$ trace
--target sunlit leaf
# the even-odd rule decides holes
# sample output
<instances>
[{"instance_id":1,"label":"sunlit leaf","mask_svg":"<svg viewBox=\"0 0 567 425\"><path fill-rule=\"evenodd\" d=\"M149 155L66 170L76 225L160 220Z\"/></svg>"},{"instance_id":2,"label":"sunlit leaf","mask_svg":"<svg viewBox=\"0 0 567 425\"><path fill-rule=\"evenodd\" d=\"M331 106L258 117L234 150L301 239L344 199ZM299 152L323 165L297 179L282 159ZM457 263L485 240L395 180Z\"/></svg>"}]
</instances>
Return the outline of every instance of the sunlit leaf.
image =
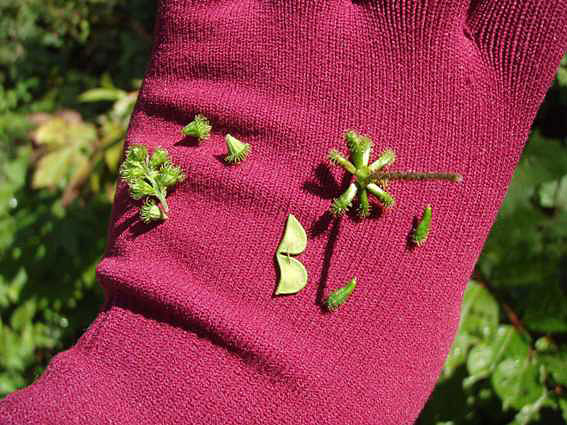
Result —
<instances>
[{"instance_id":1,"label":"sunlit leaf","mask_svg":"<svg viewBox=\"0 0 567 425\"><path fill-rule=\"evenodd\" d=\"M502 399L504 406L520 409L524 406L534 402L541 396L544 390L539 380L539 368L536 362L526 355L507 359L498 365L492 377L492 384L498 396Z\"/></svg>"}]
</instances>

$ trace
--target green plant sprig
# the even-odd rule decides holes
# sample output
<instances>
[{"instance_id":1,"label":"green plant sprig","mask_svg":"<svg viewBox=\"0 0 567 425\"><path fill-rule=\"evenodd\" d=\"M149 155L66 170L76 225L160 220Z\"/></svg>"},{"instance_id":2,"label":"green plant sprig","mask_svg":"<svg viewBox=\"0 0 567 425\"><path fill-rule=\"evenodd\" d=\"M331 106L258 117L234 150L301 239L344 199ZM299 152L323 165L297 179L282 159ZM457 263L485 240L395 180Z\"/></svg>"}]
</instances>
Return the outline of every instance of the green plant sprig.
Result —
<instances>
[{"instance_id":1,"label":"green plant sprig","mask_svg":"<svg viewBox=\"0 0 567 425\"><path fill-rule=\"evenodd\" d=\"M350 161L335 149L329 151L328 159L334 164L340 166L355 177L354 181L349 186L344 193L334 200L329 211L335 216L343 215L352 205L354 199L358 194L358 215L362 218L368 217L370 213L369 195L375 196L386 209L395 205L394 197L386 191L389 182L395 180L447 180L459 183L463 178L459 174L435 172L430 173L416 172L383 172L384 168L392 164L396 158L395 152L391 149L384 150L376 161L369 163L373 145L372 140L366 136L361 135L350 129L344 135L350 154Z\"/></svg>"},{"instance_id":2,"label":"green plant sprig","mask_svg":"<svg viewBox=\"0 0 567 425\"><path fill-rule=\"evenodd\" d=\"M158 147L150 157L145 145L131 145L127 151L126 158L120 166L120 176L128 183L130 195L136 200L146 198L140 209L140 218L146 223L159 220L164 220L168 218L169 207L166 200L167 188L183 181L186 177L180 167L173 164L167 151ZM159 205L150 197L156 197L159 201Z\"/></svg>"}]
</instances>

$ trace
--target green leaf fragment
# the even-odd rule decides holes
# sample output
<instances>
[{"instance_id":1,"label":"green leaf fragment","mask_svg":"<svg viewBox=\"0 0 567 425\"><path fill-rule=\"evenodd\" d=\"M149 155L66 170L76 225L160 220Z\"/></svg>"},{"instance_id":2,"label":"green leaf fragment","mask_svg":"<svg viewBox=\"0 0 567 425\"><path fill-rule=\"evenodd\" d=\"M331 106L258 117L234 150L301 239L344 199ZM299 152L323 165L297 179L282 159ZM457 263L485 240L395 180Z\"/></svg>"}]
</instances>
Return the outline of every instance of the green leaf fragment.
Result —
<instances>
[{"instance_id":1,"label":"green leaf fragment","mask_svg":"<svg viewBox=\"0 0 567 425\"><path fill-rule=\"evenodd\" d=\"M240 162L247 157L251 150L249 143L244 143L235 138L232 135L228 134L224 137L227 145L228 153L225 157L226 162L235 164Z\"/></svg>"},{"instance_id":2,"label":"green leaf fragment","mask_svg":"<svg viewBox=\"0 0 567 425\"><path fill-rule=\"evenodd\" d=\"M332 292L331 293L325 302L325 303L329 311L335 311L339 307L346 302L354 290L356 286L356 279L355 277L344 286Z\"/></svg>"},{"instance_id":3,"label":"green leaf fragment","mask_svg":"<svg viewBox=\"0 0 567 425\"><path fill-rule=\"evenodd\" d=\"M464 293L461 311L461 316L459 328L459 334L465 334L482 339L489 339L493 337L497 331L499 320L499 308L498 304L492 295L481 285L474 281L470 281Z\"/></svg>"},{"instance_id":4,"label":"green leaf fragment","mask_svg":"<svg viewBox=\"0 0 567 425\"><path fill-rule=\"evenodd\" d=\"M209 122L209 121L205 116L201 114L197 114L193 120L182 129L182 134L186 136L192 136L197 138L200 143L208 138L210 134L212 127Z\"/></svg>"},{"instance_id":5,"label":"green leaf fragment","mask_svg":"<svg viewBox=\"0 0 567 425\"><path fill-rule=\"evenodd\" d=\"M412 240L415 245L420 246L426 241L429 234L430 230L432 215L432 210L431 205L427 205L424 210L423 215L421 219L418 223L416 227L413 235Z\"/></svg>"},{"instance_id":6,"label":"green leaf fragment","mask_svg":"<svg viewBox=\"0 0 567 425\"><path fill-rule=\"evenodd\" d=\"M307 272L303 264L289 255L297 255L301 253L306 249L307 239L306 233L302 225L294 215L289 214L286 225L283 238L276 251L276 258L280 272L280 276L277 288L275 294L277 295L297 293L306 286L308 277Z\"/></svg>"}]
</instances>

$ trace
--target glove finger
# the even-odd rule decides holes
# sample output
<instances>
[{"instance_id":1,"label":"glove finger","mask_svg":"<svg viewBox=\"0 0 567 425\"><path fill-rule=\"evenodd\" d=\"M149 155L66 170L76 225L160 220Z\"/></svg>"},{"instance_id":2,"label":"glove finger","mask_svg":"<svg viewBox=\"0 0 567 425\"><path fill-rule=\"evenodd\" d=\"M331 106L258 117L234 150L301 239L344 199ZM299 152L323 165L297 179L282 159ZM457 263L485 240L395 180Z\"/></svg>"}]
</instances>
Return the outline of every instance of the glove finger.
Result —
<instances>
[{"instance_id":1,"label":"glove finger","mask_svg":"<svg viewBox=\"0 0 567 425\"><path fill-rule=\"evenodd\" d=\"M472 0L466 27L466 31L478 46L487 62L496 69L515 98L525 98L533 104L539 104L567 46L567 0Z\"/></svg>"}]
</instances>

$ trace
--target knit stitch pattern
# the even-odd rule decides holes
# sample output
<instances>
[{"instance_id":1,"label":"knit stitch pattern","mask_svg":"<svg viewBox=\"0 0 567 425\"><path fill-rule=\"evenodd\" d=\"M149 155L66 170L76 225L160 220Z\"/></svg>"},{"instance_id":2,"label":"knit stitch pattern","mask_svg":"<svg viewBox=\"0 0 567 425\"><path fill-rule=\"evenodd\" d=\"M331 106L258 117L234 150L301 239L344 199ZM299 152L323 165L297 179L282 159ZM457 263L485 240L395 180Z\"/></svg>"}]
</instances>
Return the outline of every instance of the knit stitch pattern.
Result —
<instances>
[{"instance_id":1,"label":"knit stitch pattern","mask_svg":"<svg viewBox=\"0 0 567 425\"><path fill-rule=\"evenodd\" d=\"M125 181L118 184L105 254L96 271L106 296L100 314L74 347L57 355L37 382L0 401L0 424L154 424L403 425L413 423L432 392L457 329L464 288L505 194L533 120L567 45L567 0L163 0L159 3L152 56L129 128L126 145L145 144L150 151L163 146L188 175L169 195L170 217L162 223L144 224L138 217L139 201L130 199ZM452 171L463 174L463 182L394 182L388 188L397 205L361 221L353 214L334 219L327 211L331 203L349 185L349 174L325 161L332 147L346 152L343 135L349 128L374 139L374 158L386 148L394 149L398 158L389 170ZM309 285L295 296L273 296L278 277L274 258L289 212L295 215L308 231L308 245L300 260L309 272ZM433 205L434 217L429 238L423 247L412 249L408 243L412 223L427 203ZM331 314L323 309L325 297L356 275L357 287L347 303ZM249 158L237 165L224 164L226 133L253 146ZM209 139L201 144L179 132L199 112L214 126Z\"/></svg>"}]
</instances>

